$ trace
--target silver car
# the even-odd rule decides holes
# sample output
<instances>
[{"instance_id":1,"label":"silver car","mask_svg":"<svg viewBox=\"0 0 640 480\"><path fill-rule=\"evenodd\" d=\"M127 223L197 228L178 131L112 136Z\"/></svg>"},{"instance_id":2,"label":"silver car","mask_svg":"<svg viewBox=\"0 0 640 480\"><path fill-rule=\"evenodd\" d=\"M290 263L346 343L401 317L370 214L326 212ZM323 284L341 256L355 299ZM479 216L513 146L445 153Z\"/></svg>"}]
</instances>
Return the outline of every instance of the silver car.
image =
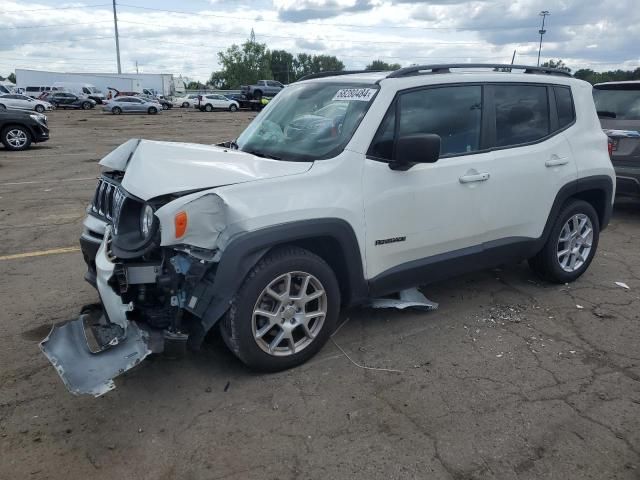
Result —
<instances>
[{"instance_id":1,"label":"silver car","mask_svg":"<svg viewBox=\"0 0 640 480\"><path fill-rule=\"evenodd\" d=\"M127 96L123 96L119 97L116 97L106 102L103 107L103 111L118 115L124 113L141 113L156 114L162 111L162 107L157 103L139 97Z\"/></svg>"}]
</instances>

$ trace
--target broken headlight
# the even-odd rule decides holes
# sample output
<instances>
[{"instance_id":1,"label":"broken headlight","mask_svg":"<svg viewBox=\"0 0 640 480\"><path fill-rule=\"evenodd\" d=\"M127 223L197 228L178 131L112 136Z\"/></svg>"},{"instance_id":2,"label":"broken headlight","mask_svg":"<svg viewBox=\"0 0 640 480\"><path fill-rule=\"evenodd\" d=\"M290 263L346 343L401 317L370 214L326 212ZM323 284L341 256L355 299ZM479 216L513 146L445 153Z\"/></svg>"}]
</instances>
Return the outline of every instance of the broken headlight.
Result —
<instances>
[{"instance_id":1,"label":"broken headlight","mask_svg":"<svg viewBox=\"0 0 640 480\"><path fill-rule=\"evenodd\" d=\"M151 235L153 227L154 219L154 211L152 207L147 203L141 210L140 219L140 227L143 238L147 239Z\"/></svg>"}]
</instances>

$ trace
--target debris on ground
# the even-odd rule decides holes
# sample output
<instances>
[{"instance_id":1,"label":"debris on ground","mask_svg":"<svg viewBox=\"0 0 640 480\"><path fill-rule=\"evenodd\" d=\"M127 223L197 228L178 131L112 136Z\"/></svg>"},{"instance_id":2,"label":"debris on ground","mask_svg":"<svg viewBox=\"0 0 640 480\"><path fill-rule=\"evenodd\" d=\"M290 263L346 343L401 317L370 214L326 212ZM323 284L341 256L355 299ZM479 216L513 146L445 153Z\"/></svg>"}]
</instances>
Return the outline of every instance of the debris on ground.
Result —
<instances>
[{"instance_id":1,"label":"debris on ground","mask_svg":"<svg viewBox=\"0 0 640 480\"><path fill-rule=\"evenodd\" d=\"M432 301L428 299L416 288L412 288L410 289L402 290L395 296L398 298L377 298L370 301L369 305L374 308L394 308L402 310L409 308L413 308L421 310L434 310L438 308L438 303Z\"/></svg>"},{"instance_id":2,"label":"debris on ground","mask_svg":"<svg viewBox=\"0 0 640 480\"><path fill-rule=\"evenodd\" d=\"M630 288L626 283L617 281L614 283L618 286L628 290Z\"/></svg>"}]
</instances>

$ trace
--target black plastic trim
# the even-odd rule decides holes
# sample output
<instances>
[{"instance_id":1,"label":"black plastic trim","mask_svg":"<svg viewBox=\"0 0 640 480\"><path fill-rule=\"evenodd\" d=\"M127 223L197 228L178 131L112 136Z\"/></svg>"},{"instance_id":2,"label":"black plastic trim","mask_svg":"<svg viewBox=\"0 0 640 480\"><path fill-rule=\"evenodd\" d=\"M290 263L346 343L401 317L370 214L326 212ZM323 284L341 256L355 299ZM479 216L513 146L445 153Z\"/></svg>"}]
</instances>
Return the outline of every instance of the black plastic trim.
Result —
<instances>
[{"instance_id":1,"label":"black plastic trim","mask_svg":"<svg viewBox=\"0 0 640 480\"><path fill-rule=\"evenodd\" d=\"M392 72L384 78L396 78L408 76L427 74L435 74L452 73L449 69L454 68L469 70L470 69L485 69L489 68L496 69L508 69L511 74L511 70L524 70L524 74L544 74L571 77L570 73L564 70L546 67L520 65L502 64L479 64L481 63L467 64L462 63L458 64L444 64L418 65L402 68Z\"/></svg>"}]
</instances>

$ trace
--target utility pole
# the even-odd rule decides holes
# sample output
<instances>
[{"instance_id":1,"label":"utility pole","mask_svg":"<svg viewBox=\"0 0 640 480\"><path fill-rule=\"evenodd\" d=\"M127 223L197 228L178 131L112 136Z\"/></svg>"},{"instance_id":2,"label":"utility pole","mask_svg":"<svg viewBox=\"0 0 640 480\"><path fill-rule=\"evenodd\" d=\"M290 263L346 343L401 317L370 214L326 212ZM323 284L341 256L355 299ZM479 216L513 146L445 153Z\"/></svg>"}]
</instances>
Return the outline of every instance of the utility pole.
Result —
<instances>
[{"instance_id":1,"label":"utility pole","mask_svg":"<svg viewBox=\"0 0 640 480\"><path fill-rule=\"evenodd\" d=\"M515 60L516 52L516 50L514 50L511 61L511 65L513 65Z\"/></svg>"},{"instance_id":2,"label":"utility pole","mask_svg":"<svg viewBox=\"0 0 640 480\"><path fill-rule=\"evenodd\" d=\"M121 66L120 55L119 40L117 20L116 5L116 0L113 0L113 12L114 20L115 36L116 48L117 58L117 62L118 74L121 74Z\"/></svg>"},{"instance_id":3,"label":"utility pole","mask_svg":"<svg viewBox=\"0 0 640 480\"><path fill-rule=\"evenodd\" d=\"M538 55L537 66L540 66L540 59L543 36L546 32L545 28L544 30L546 16L550 15L549 11L544 10L539 13L540 16L542 16L542 23L541 28L539 31L540 37L539 50Z\"/></svg>"},{"instance_id":4,"label":"utility pole","mask_svg":"<svg viewBox=\"0 0 640 480\"><path fill-rule=\"evenodd\" d=\"M136 59L136 74L137 74L139 73L138 68L138 62Z\"/></svg>"}]
</instances>

